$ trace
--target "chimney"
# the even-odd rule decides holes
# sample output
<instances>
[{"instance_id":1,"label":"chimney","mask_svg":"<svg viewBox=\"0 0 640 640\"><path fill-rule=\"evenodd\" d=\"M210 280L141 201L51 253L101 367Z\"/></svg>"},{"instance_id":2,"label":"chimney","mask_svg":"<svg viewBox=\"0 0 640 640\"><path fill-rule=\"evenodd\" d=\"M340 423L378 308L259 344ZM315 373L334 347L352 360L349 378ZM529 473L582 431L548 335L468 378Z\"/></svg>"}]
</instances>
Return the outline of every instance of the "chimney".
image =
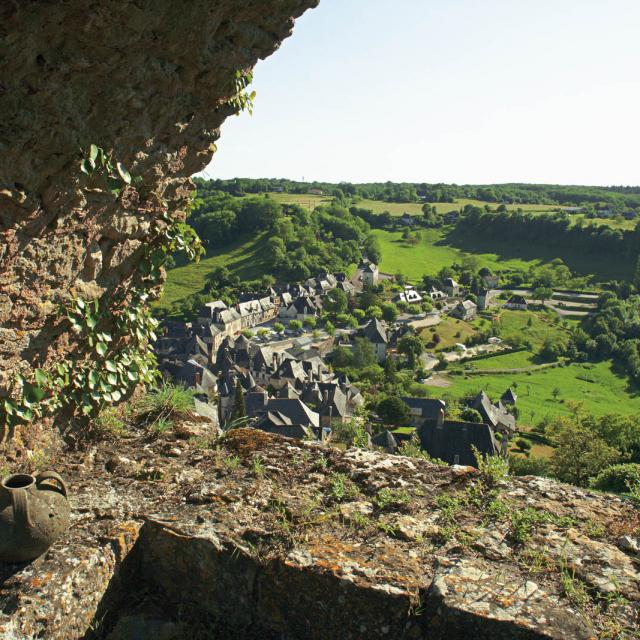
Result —
<instances>
[{"instance_id":1,"label":"chimney","mask_svg":"<svg viewBox=\"0 0 640 640\"><path fill-rule=\"evenodd\" d=\"M445 416L444 409L440 409L438 413L437 422L437 428L442 429L444 425L444 420Z\"/></svg>"}]
</instances>

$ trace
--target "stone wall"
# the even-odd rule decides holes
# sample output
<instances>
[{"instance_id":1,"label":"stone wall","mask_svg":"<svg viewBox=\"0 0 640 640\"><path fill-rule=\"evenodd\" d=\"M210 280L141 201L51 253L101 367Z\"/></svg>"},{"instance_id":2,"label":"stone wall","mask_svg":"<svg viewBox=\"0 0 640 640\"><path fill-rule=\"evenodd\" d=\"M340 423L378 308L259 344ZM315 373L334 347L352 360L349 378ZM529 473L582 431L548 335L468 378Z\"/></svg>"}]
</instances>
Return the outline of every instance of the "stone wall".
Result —
<instances>
[{"instance_id":1,"label":"stone wall","mask_svg":"<svg viewBox=\"0 0 640 640\"><path fill-rule=\"evenodd\" d=\"M0 393L12 372L42 366L73 352L76 347L60 317L60 306L74 297L97 298L128 282L136 270L143 245L152 242L165 212L176 219L183 216L192 186L188 177L206 166L212 158L221 123L235 110L225 103L235 93L235 72L252 68L258 59L269 56L292 31L293 19L319 0L188 0L59 1L13 0L0 4ZM81 159L92 143L110 152L138 179L118 197L94 189L80 169Z\"/></svg>"},{"instance_id":2,"label":"stone wall","mask_svg":"<svg viewBox=\"0 0 640 640\"><path fill-rule=\"evenodd\" d=\"M210 638L251 639L452 640L471 637L480 640L631 640L640 634L640 515L635 505L616 496L600 495L541 478L490 479L470 467L437 467L423 460L353 449L345 452L315 444L281 438L250 429L233 431L218 440L181 427L180 438L168 431L150 442L148 433L131 429L121 441L99 443L90 452L69 454L58 468L70 483L74 525L43 558L26 566L0 565L0 637L10 640L89 638L95 640Z\"/></svg>"}]
</instances>

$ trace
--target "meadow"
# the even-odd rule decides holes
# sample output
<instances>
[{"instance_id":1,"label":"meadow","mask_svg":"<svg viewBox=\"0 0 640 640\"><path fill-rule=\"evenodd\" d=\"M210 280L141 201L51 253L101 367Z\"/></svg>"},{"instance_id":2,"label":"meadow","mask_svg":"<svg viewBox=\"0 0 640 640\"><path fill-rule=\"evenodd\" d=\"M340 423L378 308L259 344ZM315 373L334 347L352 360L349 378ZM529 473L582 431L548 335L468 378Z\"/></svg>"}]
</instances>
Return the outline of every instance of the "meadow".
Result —
<instances>
[{"instance_id":1,"label":"meadow","mask_svg":"<svg viewBox=\"0 0 640 640\"><path fill-rule=\"evenodd\" d=\"M387 202L375 200L362 199L357 202L356 206L361 208L368 209L377 214L387 211L392 215L397 216L402 216L405 212L413 215L422 215L422 208L425 203L401 203ZM436 207L436 211L441 214L447 213L453 211L458 211L468 204L483 208L487 203L494 210L499 204L494 203L488 203L482 201L471 199L456 199L455 203L428 203ZM508 210L516 210L520 208L527 212L540 212L554 210L560 208L556 205L530 205L506 205Z\"/></svg>"},{"instance_id":2,"label":"meadow","mask_svg":"<svg viewBox=\"0 0 640 640\"><path fill-rule=\"evenodd\" d=\"M201 290L209 273L217 267L225 267L242 279L246 280L257 279L267 272L262 253L264 246L263 238L265 234L260 234L256 236L241 239L225 248L209 252L207 256L199 262L195 262L169 270L167 274L167 279L161 299L156 303L156 307L162 309L169 309L173 303Z\"/></svg>"},{"instance_id":3,"label":"meadow","mask_svg":"<svg viewBox=\"0 0 640 640\"><path fill-rule=\"evenodd\" d=\"M627 377L616 372L610 362L595 363L581 363L520 373L473 375L454 375L446 376L451 385L445 389L438 388L437 392L452 398L464 398L484 390L495 402L508 387L514 388L518 394L519 422L525 424L533 424L550 417L570 414L572 410L570 401L580 403L584 411L596 415L615 413L628 415L640 412L640 394L638 390L630 387ZM498 357L479 361L475 365L490 366L491 360L504 361L507 356ZM554 399L554 389L560 392Z\"/></svg>"},{"instance_id":4,"label":"meadow","mask_svg":"<svg viewBox=\"0 0 640 640\"><path fill-rule=\"evenodd\" d=\"M379 240L382 252L381 271L393 274L400 272L410 279L416 281L421 279L423 275L434 275L444 267L448 267L455 262L460 263L463 258L468 255L473 255L477 257L481 266L485 266L494 271L499 271L509 269L528 269L531 265L538 266L542 261L534 259L525 260L514 257L506 258L494 252L463 251L450 244L446 241L447 231L445 227L436 229L421 229L421 240L413 247L402 239L401 232L389 231L377 229L372 232Z\"/></svg>"}]
</instances>

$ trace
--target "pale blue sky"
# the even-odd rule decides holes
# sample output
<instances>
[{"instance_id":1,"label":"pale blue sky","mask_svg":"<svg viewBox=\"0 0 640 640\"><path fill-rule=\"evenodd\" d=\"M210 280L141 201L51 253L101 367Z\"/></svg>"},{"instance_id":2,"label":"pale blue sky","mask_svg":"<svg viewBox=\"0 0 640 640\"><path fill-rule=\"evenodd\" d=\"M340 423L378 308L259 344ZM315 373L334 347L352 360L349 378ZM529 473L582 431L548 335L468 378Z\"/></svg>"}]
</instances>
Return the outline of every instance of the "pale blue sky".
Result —
<instances>
[{"instance_id":1,"label":"pale blue sky","mask_svg":"<svg viewBox=\"0 0 640 640\"><path fill-rule=\"evenodd\" d=\"M253 86L257 93L253 118L245 114L224 123L218 152L205 174L210 177L281 177L339 182L396 181L477 183L530 182L585 184L640 184L640 0L321 0L319 7L298 20L293 36L271 57L257 65Z\"/></svg>"}]
</instances>

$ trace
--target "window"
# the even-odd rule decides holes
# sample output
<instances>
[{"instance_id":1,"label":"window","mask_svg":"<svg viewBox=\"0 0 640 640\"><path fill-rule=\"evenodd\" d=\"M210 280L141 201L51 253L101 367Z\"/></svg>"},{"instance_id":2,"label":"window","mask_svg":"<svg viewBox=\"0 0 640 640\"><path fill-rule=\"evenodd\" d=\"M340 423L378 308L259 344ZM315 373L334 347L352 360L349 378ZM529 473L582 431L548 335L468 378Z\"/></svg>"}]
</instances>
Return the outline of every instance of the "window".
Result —
<instances>
[{"instance_id":1,"label":"window","mask_svg":"<svg viewBox=\"0 0 640 640\"><path fill-rule=\"evenodd\" d=\"M459 464L460 456L456 454L455 456L454 454L454 464Z\"/></svg>"}]
</instances>

